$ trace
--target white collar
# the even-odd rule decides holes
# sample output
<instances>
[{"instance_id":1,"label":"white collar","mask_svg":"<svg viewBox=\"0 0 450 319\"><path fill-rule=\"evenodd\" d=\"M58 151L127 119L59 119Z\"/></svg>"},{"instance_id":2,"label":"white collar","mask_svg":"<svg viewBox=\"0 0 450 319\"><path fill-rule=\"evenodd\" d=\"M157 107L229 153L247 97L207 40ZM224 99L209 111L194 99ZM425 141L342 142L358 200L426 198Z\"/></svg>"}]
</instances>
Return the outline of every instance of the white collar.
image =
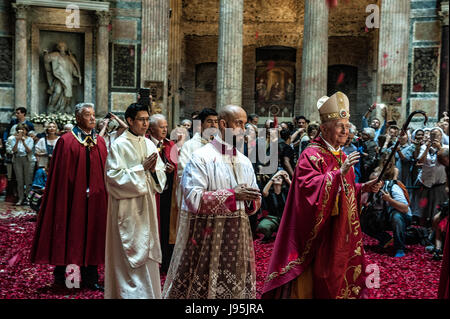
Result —
<instances>
[{"instance_id":1,"label":"white collar","mask_svg":"<svg viewBox=\"0 0 450 319\"><path fill-rule=\"evenodd\" d=\"M162 141L160 141L155 138L151 135L150 134L150 138L155 145L157 146L164 141L160 140Z\"/></svg>"},{"instance_id":2,"label":"white collar","mask_svg":"<svg viewBox=\"0 0 450 319\"><path fill-rule=\"evenodd\" d=\"M325 143L329 150L333 152L339 152L341 148L339 146L338 149L336 149L327 141L325 139L322 134L321 132L320 135L320 136Z\"/></svg>"}]
</instances>

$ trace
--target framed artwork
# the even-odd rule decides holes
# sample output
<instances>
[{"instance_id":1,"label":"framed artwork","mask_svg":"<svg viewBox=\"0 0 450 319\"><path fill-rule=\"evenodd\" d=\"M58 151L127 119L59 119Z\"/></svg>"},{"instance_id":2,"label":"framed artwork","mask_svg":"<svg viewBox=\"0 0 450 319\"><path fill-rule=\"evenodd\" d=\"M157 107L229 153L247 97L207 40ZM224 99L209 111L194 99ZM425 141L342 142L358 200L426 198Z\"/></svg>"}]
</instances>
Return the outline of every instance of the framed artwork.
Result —
<instances>
[{"instance_id":1,"label":"framed artwork","mask_svg":"<svg viewBox=\"0 0 450 319\"><path fill-rule=\"evenodd\" d=\"M136 89L137 85L137 44L128 44L112 43L112 54L111 58L112 62L111 83L111 89Z\"/></svg>"},{"instance_id":2,"label":"framed artwork","mask_svg":"<svg viewBox=\"0 0 450 319\"><path fill-rule=\"evenodd\" d=\"M412 92L417 93L437 93L438 87L439 59L439 47L421 47L419 48L414 48L414 52L412 84Z\"/></svg>"},{"instance_id":3,"label":"framed artwork","mask_svg":"<svg viewBox=\"0 0 450 319\"><path fill-rule=\"evenodd\" d=\"M401 103L402 91L402 84L382 84L382 102L388 104L399 104Z\"/></svg>"},{"instance_id":4,"label":"framed artwork","mask_svg":"<svg viewBox=\"0 0 450 319\"><path fill-rule=\"evenodd\" d=\"M289 117L293 116L293 108L295 100L295 63L288 61L261 61L257 63L255 79L255 99L256 113L261 116L271 116L275 115L283 117Z\"/></svg>"},{"instance_id":5,"label":"framed artwork","mask_svg":"<svg viewBox=\"0 0 450 319\"><path fill-rule=\"evenodd\" d=\"M13 65L14 67L13 55L14 45L12 36L1 36L0 39L0 84L13 84L14 80L13 75Z\"/></svg>"}]
</instances>

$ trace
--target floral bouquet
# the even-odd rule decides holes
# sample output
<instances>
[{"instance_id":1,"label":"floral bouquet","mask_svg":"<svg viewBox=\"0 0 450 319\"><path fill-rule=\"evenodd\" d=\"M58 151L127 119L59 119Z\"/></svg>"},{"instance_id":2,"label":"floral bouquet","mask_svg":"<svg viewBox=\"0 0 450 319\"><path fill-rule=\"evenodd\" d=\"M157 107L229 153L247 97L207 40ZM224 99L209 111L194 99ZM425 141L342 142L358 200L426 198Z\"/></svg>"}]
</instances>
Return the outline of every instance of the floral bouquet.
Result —
<instances>
[{"instance_id":1,"label":"floral bouquet","mask_svg":"<svg viewBox=\"0 0 450 319\"><path fill-rule=\"evenodd\" d=\"M64 113L54 113L50 114L43 113L39 114L35 114L31 117L30 121L35 124L40 124L44 125L49 122L55 122L61 130L61 128L66 124L76 124L75 116L70 114Z\"/></svg>"}]
</instances>

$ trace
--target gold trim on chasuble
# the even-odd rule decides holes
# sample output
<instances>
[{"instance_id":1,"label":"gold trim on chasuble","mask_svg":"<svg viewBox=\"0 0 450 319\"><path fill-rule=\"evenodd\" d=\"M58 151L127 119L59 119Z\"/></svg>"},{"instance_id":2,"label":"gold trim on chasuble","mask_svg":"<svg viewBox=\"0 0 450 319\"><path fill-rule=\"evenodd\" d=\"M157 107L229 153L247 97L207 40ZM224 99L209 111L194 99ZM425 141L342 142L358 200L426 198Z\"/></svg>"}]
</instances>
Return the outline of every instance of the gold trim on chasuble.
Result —
<instances>
[{"instance_id":1,"label":"gold trim on chasuble","mask_svg":"<svg viewBox=\"0 0 450 319\"><path fill-rule=\"evenodd\" d=\"M83 141L81 138L81 133L77 134L79 135L78 137L72 130L71 132L75 138L76 138L78 142L86 147L92 148L93 146L97 144L97 140L96 136L94 139L90 136L92 135L87 135Z\"/></svg>"},{"instance_id":2,"label":"gold trim on chasuble","mask_svg":"<svg viewBox=\"0 0 450 319\"><path fill-rule=\"evenodd\" d=\"M329 200L329 192L331 188L332 184L331 180L333 176L329 173L327 173L327 177L325 191L325 197L323 201L322 207L316 219L316 223L310 235L311 235L306 244L302 256L290 262L283 268L282 268L280 272L274 272L267 277L266 282L270 281L281 275L283 275L290 271L294 267L303 263L312 246L312 241L316 238L318 229L323 220L324 211L327 204Z\"/></svg>"},{"instance_id":3,"label":"gold trim on chasuble","mask_svg":"<svg viewBox=\"0 0 450 319\"><path fill-rule=\"evenodd\" d=\"M354 284L361 274L362 272L362 265L361 264L354 266L349 266L346 270L344 274L344 278L346 286L345 288L341 289L340 295L335 298L340 299L356 299L359 294L361 287ZM348 193L345 192L348 208L349 206L348 218L350 235L351 234L356 237L359 233L360 223L356 218L357 214L357 210L356 199L354 188L350 188ZM353 257L349 258L349 261L355 257L362 256L362 251L363 247L362 238L356 243L357 247L354 251ZM347 277L347 273L350 269L354 268L352 279L353 279L353 283L349 284ZM352 292L356 296L352 297Z\"/></svg>"}]
</instances>

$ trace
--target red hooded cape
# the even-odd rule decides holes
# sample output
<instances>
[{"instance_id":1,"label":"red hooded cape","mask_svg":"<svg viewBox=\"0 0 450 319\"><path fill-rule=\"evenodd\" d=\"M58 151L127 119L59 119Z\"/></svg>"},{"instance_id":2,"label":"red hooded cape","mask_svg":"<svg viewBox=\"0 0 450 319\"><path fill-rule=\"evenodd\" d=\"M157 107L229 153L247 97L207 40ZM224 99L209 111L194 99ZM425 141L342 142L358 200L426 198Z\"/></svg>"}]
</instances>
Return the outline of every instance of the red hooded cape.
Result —
<instances>
[{"instance_id":1,"label":"red hooded cape","mask_svg":"<svg viewBox=\"0 0 450 319\"><path fill-rule=\"evenodd\" d=\"M263 298L276 298L276 290L296 279L312 265L313 298L359 298L365 286L365 275L364 254L361 229L359 221L361 185L354 182L355 178L353 168L345 177L345 184L339 169L339 159L328 150L321 137L317 137L302 153L295 171L275 243L263 292ZM347 157L341 150L340 160L342 164Z\"/></svg>"},{"instance_id":2,"label":"red hooded cape","mask_svg":"<svg viewBox=\"0 0 450 319\"><path fill-rule=\"evenodd\" d=\"M104 181L104 170L107 153L105 142L102 137L97 136L96 143L90 150L90 160L89 199L86 194L87 184L86 163L86 147L79 142L73 133L69 132L60 137L54 150L50 166L45 192L37 220L37 225L33 245L31 251L31 261L40 264L64 265L73 264L83 266L104 264L105 252L106 221L107 205L107 194Z\"/></svg>"}]
</instances>

